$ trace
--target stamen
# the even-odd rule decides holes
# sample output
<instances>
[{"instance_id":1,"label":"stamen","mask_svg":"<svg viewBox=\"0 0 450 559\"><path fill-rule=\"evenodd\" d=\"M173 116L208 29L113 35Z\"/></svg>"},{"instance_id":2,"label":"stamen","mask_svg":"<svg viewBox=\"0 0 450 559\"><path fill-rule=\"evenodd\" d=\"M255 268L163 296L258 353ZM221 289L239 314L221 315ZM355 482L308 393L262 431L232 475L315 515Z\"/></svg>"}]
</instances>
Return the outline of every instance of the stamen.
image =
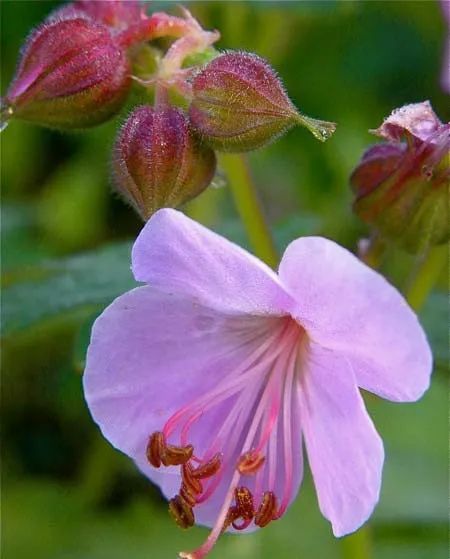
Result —
<instances>
[{"instance_id":1,"label":"stamen","mask_svg":"<svg viewBox=\"0 0 450 559\"><path fill-rule=\"evenodd\" d=\"M182 484L179 492L179 496L192 508L196 505L197 501L196 500L196 495L193 495L188 487L183 483Z\"/></svg>"},{"instance_id":2,"label":"stamen","mask_svg":"<svg viewBox=\"0 0 450 559\"><path fill-rule=\"evenodd\" d=\"M259 452L251 450L244 453L240 458L238 462L237 468L240 473L244 475L248 475L255 474L261 467L265 461L265 456Z\"/></svg>"},{"instance_id":3,"label":"stamen","mask_svg":"<svg viewBox=\"0 0 450 559\"><path fill-rule=\"evenodd\" d=\"M255 516L254 521L256 525L262 528L266 526L271 521L277 518L277 500L275 495L272 491L268 491L263 494L262 500L258 509Z\"/></svg>"},{"instance_id":4,"label":"stamen","mask_svg":"<svg viewBox=\"0 0 450 559\"><path fill-rule=\"evenodd\" d=\"M221 466L222 462L222 453L216 453L209 461L203 464L192 471L192 476L197 479L203 479L208 478L212 476L218 472Z\"/></svg>"},{"instance_id":5,"label":"stamen","mask_svg":"<svg viewBox=\"0 0 450 559\"><path fill-rule=\"evenodd\" d=\"M266 369L274 359L284 351L287 342L284 339L286 330L289 326L284 325L276 335L268 337L263 344L258 346L245 361L238 366L235 370L230 372L225 378L215 389L210 391L192 402L184 406L170 417L166 423L163 430L165 436L168 437L177 427L183 418L187 416L187 421L184 422L183 437L187 437L187 432L186 427L190 428L203 414L207 410L215 406L237 393L241 392L244 385L248 382L249 378L257 375ZM189 423L188 427L185 423Z\"/></svg>"},{"instance_id":6,"label":"stamen","mask_svg":"<svg viewBox=\"0 0 450 559\"><path fill-rule=\"evenodd\" d=\"M194 514L191 506L181 497L178 495L169 501L169 511L175 521L181 528L186 529L193 526L195 521Z\"/></svg>"},{"instance_id":7,"label":"stamen","mask_svg":"<svg viewBox=\"0 0 450 559\"><path fill-rule=\"evenodd\" d=\"M193 454L193 445L187 445L183 447L167 444L164 434L161 432L154 432L149 438L146 450L147 459L151 465L157 468L161 467L161 463L165 466L176 466L184 464L190 460Z\"/></svg>"},{"instance_id":8,"label":"stamen","mask_svg":"<svg viewBox=\"0 0 450 559\"><path fill-rule=\"evenodd\" d=\"M182 465L189 461L193 454L193 446L189 444L190 445L182 446L166 445L163 453L161 456L161 462L166 466L177 466Z\"/></svg>"},{"instance_id":9,"label":"stamen","mask_svg":"<svg viewBox=\"0 0 450 559\"><path fill-rule=\"evenodd\" d=\"M187 488L190 492L190 493L194 495L198 495L202 493L203 489L201 482L193 476L193 467L188 463L183 465L181 470L183 483Z\"/></svg>"},{"instance_id":10,"label":"stamen","mask_svg":"<svg viewBox=\"0 0 450 559\"><path fill-rule=\"evenodd\" d=\"M173 507L184 524L185 507L193 514L193 508L208 499L216 490L233 465L234 472L231 480L227 480L228 489L213 528L205 542L194 551L181 553L180 557L191 559L200 559L207 555L216 542L221 533L231 526L236 530L245 530L253 521L257 527L264 527L283 513L292 497L293 475L294 464L292 446L292 397L296 376L296 363L302 330L295 322L290 319L282 322L281 327L274 332L233 371L226 375L216 387L185 406L169 418L163 429L164 435L177 431L183 449L188 448L189 433L196 422L203 420L209 410L225 403L228 411L226 420L209 440L208 445L182 466L182 483L179 495L173 501ZM284 483L281 506L274 492L280 466L284 471ZM253 488L258 496L256 508L252 493L249 488L239 484L243 475L255 475ZM201 486L200 480L207 480L205 491ZM245 426L245 438L242 429L237 429L239 425Z\"/></svg>"},{"instance_id":11,"label":"stamen","mask_svg":"<svg viewBox=\"0 0 450 559\"><path fill-rule=\"evenodd\" d=\"M242 530L246 528L250 524L253 519L255 514L254 510L253 497L249 489L245 487L240 487L235 490L236 507L238 514L238 518L242 518L243 521L242 524L238 525L233 520L232 524L234 528L238 530Z\"/></svg>"},{"instance_id":12,"label":"stamen","mask_svg":"<svg viewBox=\"0 0 450 559\"><path fill-rule=\"evenodd\" d=\"M283 515L287 507L292 496L293 475L292 430L292 419L291 415L292 401L294 390L294 377L298 355L298 347L294 347L289 357L285 382L283 416L283 440L284 454L285 476L285 485L283 493L283 498L277 516L278 518Z\"/></svg>"},{"instance_id":13,"label":"stamen","mask_svg":"<svg viewBox=\"0 0 450 559\"><path fill-rule=\"evenodd\" d=\"M162 432L154 432L149 438L146 450L146 456L149 463L156 468L159 468L161 465L161 456L164 450L165 445L165 441L164 436Z\"/></svg>"},{"instance_id":14,"label":"stamen","mask_svg":"<svg viewBox=\"0 0 450 559\"><path fill-rule=\"evenodd\" d=\"M223 531L228 515L236 486L239 480L240 474L236 471L230 483L230 485L219 513L215 524L205 542L197 549L191 552L180 552L178 556L182 559L201 559L206 556L215 544L220 535Z\"/></svg>"}]
</instances>

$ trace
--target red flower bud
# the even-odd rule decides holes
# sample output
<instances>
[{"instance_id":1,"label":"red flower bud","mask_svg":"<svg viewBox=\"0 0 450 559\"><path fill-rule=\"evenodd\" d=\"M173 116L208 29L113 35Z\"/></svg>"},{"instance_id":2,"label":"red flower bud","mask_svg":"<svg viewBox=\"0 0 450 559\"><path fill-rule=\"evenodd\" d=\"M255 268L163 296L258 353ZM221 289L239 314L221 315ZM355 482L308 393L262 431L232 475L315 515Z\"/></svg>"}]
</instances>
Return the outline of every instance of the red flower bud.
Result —
<instances>
[{"instance_id":1,"label":"red flower bud","mask_svg":"<svg viewBox=\"0 0 450 559\"><path fill-rule=\"evenodd\" d=\"M131 82L129 65L124 51L117 46L108 28L73 10L67 10L66 14L59 12L45 23L32 32L24 47L16 75L3 102L6 107L6 113L18 118L57 128L81 128L98 124L108 119L121 108L126 98Z\"/></svg>"},{"instance_id":2,"label":"red flower bud","mask_svg":"<svg viewBox=\"0 0 450 559\"><path fill-rule=\"evenodd\" d=\"M450 123L446 125L441 123L428 102L424 102L406 106L393 112L375 133L391 141L373 146L367 150L359 164L352 174L350 181L356 196L354 207L356 212L363 220L372 225L386 237L412 252L422 251L430 245L445 243L450 237L450 225L448 219L448 201L450 182ZM404 136L406 142L401 141Z\"/></svg>"},{"instance_id":3,"label":"red flower bud","mask_svg":"<svg viewBox=\"0 0 450 559\"><path fill-rule=\"evenodd\" d=\"M121 29L140 20L143 13L143 9L140 1L134 0L75 0L72 5L76 9L83 12L93 19L109 26Z\"/></svg>"},{"instance_id":4,"label":"red flower bud","mask_svg":"<svg viewBox=\"0 0 450 559\"><path fill-rule=\"evenodd\" d=\"M214 152L209 148L201 144L197 136L191 132L187 118L179 108L167 107L154 109L148 106L142 106L135 109L124 125L116 142L114 164L116 187L146 221L155 211L163 207L175 207L200 194L210 183L215 173L216 161Z\"/></svg>"},{"instance_id":5,"label":"red flower bud","mask_svg":"<svg viewBox=\"0 0 450 559\"><path fill-rule=\"evenodd\" d=\"M320 140L326 140L335 130L334 124L308 118L300 114L289 99L279 78L267 62L254 54L235 52L228 52L217 57L204 68L193 80L193 98L189 113L192 124L209 144L218 150L240 152L258 148L274 140L296 124L305 125Z\"/></svg>"}]
</instances>

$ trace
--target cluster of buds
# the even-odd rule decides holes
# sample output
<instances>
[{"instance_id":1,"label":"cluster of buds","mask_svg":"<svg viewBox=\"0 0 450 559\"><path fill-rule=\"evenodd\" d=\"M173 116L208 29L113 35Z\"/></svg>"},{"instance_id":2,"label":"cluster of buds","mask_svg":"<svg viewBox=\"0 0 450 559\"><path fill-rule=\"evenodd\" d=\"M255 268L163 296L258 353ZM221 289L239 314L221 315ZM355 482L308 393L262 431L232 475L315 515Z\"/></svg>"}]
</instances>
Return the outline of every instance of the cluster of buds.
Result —
<instances>
[{"instance_id":1,"label":"cluster of buds","mask_svg":"<svg viewBox=\"0 0 450 559\"><path fill-rule=\"evenodd\" d=\"M160 207L178 206L202 192L212 181L216 167L215 151L240 152L256 149L269 143L296 124L304 125L322 142L334 132L335 124L309 118L299 113L288 97L279 78L267 62L253 54L241 52L218 53L212 46L219 37L218 31L205 31L186 9L180 18L163 13L146 14L142 3L134 0L76 0L53 14L31 34L24 47L15 77L1 104L2 128L11 119L16 118L59 129L78 129L100 124L111 118L123 108L133 83L154 93L154 106L142 106L135 109L127 119L116 141L113 164L116 188L146 221ZM150 42L163 37L174 39L165 53L152 47L152 64L142 64Z\"/></svg>"},{"instance_id":2,"label":"cluster of buds","mask_svg":"<svg viewBox=\"0 0 450 559\"><path fill-rule=\"evenodd\" d=\"M429 101L405 106L393 112L374 133L388 141L373 146L366 151L351 177L351 184L356 196L354 207L357 214L365 221L376 228L381 235L411 252L421 252L430 246L447 242L450 237L450 227L448 219L448 201L450 182L450 123L444 125L434 112Z\"/></svg>"}]
</instances>

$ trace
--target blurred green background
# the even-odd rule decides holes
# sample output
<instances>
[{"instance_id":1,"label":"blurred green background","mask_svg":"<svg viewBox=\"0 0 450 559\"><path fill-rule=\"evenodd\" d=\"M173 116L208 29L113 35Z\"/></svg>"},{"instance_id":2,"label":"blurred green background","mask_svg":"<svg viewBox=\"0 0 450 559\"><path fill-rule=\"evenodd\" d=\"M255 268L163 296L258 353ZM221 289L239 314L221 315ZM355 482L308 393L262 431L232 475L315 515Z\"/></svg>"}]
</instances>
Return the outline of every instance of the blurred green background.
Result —
<instances>
[{"instance_id":1,"label":"blurred green background","mask_svg":"<svg viewBox=\"0 0 450 559\"><path fill-rule=\"evenodd\" d=\"M1 136L3 333L2 378L3 439L2 458L2 558L7 559L165 559L199 544L207 533L198 527L184 533L173 524L158 490L138 473L128 459L115 451L101 438L84 404L80 382L91 323L110 300L134 284L129 271L129 247L143 223L110 189L110 148L123 114L115 121L84 133L64 135L14 121ZM218 28L223 35L218 47L251 50L267 58L279 72L293 101L306 114L339 123L335 136L323 146L303 129L296 129L271 146L250 155L250 165L280 250L292 239L305 234L324 234L355 250L358 239L369 234L352 212L348 177L366 146L374 142L367 129L377 127L393 108L429 98L442 120L450 120L450 100L438 89L445 30L438 2L416 2L227 2L211 1L188 4L205 28ZM447 415L448 359L446 285L445 276L420 313L435 351L436 365L431 389L419 403L400 406L369 397L366 401L387 449L382 498L370 523L370 556L376 559L445 559L448 553L447 534ZM212 556L237 559L244 558L336 559L350 556L346 545L332 537L329 525L320 515L308 473L299 497L283 519L252 536L224 536ZM12 76L21 44L29 31L59 2L1 1L1 74L3 95ZM225 181L224 187L211 188L186 209L192 216L246 247L247 241ZM414 261L397 250L391 250L383 271L400 287L406 286ZM174 3L152 2L152 9L177 9Z\"/></svg>"}]
</instances>

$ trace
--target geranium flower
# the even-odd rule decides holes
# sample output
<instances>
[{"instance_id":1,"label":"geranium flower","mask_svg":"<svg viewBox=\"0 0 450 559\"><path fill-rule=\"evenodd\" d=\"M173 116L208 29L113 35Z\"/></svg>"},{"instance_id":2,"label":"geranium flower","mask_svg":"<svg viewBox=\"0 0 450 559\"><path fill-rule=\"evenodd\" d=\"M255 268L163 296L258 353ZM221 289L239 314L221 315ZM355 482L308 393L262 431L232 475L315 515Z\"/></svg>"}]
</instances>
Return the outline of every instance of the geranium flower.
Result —
<instances>
[{"instance_id":1,"label":"geranium flower","mask_svg":"<svg viewBox=\"0 0 450 559\"><path fill-rule=\"evenodd\" d=\"M180 557L199 559L206 555L224 530L251 531L281 517L298 493L303 473L302 444L304 440L322 513L330 521L336 537L352 532L367 520L379 498L384 453L382 441L367 413L358 386L394 401L418 400L429 385L432 360L425 334L402 296L384 278L334 242L320 237L303 237L288 245L277 274L244 250L174 210L164 209L154 214L137 239L132 252L132 269L136 279L147 284L118 297L98 318L93 329L84 378L85 395L93 417L110 443L131 457L142 471L159 486L170 501L169 509L179 525L187 528L195 522L213 527L203 546Z\"/></svg>"}]
</instances>

